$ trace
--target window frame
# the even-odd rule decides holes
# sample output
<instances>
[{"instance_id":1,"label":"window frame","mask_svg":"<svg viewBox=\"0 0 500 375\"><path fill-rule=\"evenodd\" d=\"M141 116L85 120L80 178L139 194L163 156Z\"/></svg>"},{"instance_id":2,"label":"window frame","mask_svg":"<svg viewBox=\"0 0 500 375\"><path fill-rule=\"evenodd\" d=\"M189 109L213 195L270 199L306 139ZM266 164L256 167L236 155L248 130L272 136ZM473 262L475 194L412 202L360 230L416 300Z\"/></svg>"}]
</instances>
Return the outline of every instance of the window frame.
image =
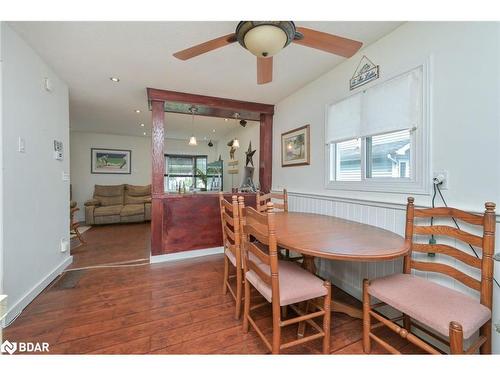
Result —
<instances>
[{"instance_id":1,"label":"window frame","mask_svg":"<svg viewBox=\"0 0 500 375\"><path fill-rule=\"evenodd\" d=\"M197 179L201 177L196 174L196 167L198 159L205 159L208 166L208 155L197 155L175 154L171 154L165 153L164 156L165 167L164 170L164 177L189 177L193 178L193 185L196 189ZM167 157L172 158L179 158L192 159L193 163L192 174L188 175L176 174L169 174L167 164Z\"/></svg>"},{"instance_id":2,"label":"window frame","mask_svg":"<svg viewBox=\"0 0 500 375\"><path fill-rule=\"evenodd\" d=\"M422 68L422 113L420 121L415 128L411 129L410 168L411 177L396 178L390 177L366 178L367 156L367 146L366 137L356 137L361 139L361 181L339 181L330 177L336 178L336 170L337 156L336 143L356 138L342 139L334 143L325 143L324 153L325 159L325 188L331 190L348 190L374 192L401 193L409 193L427 195L431 193L430 162L431 158L430 149L431 110L432 88L431 74L432 62L432 56L429 56L425 61L393 74L383 80L362 89L352 92L349 96L355 95L372 87L383 83L418 68ZM326 139L328 128L328 109L332 105L347 98L343 97L339 100L325 105L324 139Z\"/></svg>"}]
</instances>

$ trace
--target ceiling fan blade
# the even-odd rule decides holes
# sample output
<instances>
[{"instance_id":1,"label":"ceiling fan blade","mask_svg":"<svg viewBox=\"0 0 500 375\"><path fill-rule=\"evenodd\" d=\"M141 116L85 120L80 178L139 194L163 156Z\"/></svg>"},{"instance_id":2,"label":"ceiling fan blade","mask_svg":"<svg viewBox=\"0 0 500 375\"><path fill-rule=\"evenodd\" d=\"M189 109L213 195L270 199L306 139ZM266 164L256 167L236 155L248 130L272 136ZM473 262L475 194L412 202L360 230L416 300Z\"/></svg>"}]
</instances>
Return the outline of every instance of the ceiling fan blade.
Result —
<instances>
[{"instance_id":1,"label":"ceiling fan blade","mask_svg":"<svg viewBox=\"0 0 500 375\"><path fill-rule=\"evenodd\" d=\"M181 51L174 53L173 56L184 61L202 54L225 46L230 44L236 42L236 35L233 33L202 43L197 45Z\"/></svg>"},{"instance_id":2,"label":"ceiling fan blade","mask_svg":"<svg viewBox=\"0 0 500 375\"><path fill-rule=\"evenodd\" d=\"M273 57L268 57L264 58L262 57L257 57L257 83L260 84L264 84L268 83L272 81L273 69Z\"/></svg>"},{"instance_id":3,"label":"ceiling fan blade","mask_svg":"<svg viewBox=\"0 0 500 375\"><path fill-rule=\"evenodd\" d=\"M352 56L361 48L362 44L361 42L322 32L298 26L297 31L303 34L303 39L297 40L293 40L294 43L336 54L348 58Z\"/></svg>"}]
</instances>

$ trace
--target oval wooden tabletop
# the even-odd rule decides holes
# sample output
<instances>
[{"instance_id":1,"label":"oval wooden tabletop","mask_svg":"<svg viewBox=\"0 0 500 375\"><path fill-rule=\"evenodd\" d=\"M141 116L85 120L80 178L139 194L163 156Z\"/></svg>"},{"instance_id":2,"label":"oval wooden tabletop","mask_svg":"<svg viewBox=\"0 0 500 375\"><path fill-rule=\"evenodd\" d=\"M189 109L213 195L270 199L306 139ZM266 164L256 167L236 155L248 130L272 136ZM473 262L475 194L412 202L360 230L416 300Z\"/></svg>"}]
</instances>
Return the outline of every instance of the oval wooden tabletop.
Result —
<instances>
[{"instance_id":1,"label":"oval wooden tabletop","mask_svg":"<svg viewBox=\"0 0 500 375\"><path fill-rule=\"evenodd\" d=\"M335 217L316 214L292 212L276 212L276 231L278 246L306 255L323 258L342 260L365 261L389 260L405 255L409 249L409 245L403 237L384 229Z\"/></svg>"}]
</instances>

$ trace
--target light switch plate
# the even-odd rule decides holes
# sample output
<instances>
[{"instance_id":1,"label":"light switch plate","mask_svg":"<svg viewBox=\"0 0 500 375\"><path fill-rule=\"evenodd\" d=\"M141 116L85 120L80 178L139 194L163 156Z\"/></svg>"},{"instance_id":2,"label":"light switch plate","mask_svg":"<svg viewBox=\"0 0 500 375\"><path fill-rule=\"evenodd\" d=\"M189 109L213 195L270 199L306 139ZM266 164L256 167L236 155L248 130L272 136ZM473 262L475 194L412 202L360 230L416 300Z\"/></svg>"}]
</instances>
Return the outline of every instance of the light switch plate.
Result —
<instances>
[{"instance_id":1,"label":"light switch plate","mask_svg":"<svg viewBox=\"0 0 500 375\"><path fill-rule=\"evenodd\" d=\"M25 153L25 142L24 138L20 137L18 137L18 152L23 153Z\"/></svg>"}]
</instances>

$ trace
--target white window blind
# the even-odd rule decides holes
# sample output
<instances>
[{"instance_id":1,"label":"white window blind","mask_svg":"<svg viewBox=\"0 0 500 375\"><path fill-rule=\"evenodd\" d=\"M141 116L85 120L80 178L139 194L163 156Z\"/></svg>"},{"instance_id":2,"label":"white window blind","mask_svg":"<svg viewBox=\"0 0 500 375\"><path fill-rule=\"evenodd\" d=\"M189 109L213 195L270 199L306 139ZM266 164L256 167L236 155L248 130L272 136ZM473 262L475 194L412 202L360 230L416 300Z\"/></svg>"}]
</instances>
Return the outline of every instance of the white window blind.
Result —
<instances>
[{"instance_id":1,"label":"white window blind","mask_svg":"<svg viewBox=\"0 0 500 375\"><path fill-rule=\"evenodd\" d=\"M420 121L422 101L422 69L420 67L407 73L403 74L329 106L327 113L326 143L336 142L361 137L407 129L415 128Z\"/></svg>"},{"instance_id":2,"label":"white window blind","mask_svg":"<svg viewBox=\"0 0 500 375\"><path fill-rule=\"evenodd\" d=\"M363 95L362 104L362 116L360 136L366 136L397 131L416 127L419 121L422 92L422 70L419 68L399 76L381 84L368 89Z\"/></svg>"},{"instance_id":3,"label":"white window blind","mask_svg":"<svg viewBox=\"0 0 500 375\"><path fill-rule=\"evenodd\" d=\"M328 143L355 138L359 135L361 128L361 93L359 93L341 101L333 105L329 106L327 115L328 121L326 136L326 142Z\"/></svg>"}]
</instances>

